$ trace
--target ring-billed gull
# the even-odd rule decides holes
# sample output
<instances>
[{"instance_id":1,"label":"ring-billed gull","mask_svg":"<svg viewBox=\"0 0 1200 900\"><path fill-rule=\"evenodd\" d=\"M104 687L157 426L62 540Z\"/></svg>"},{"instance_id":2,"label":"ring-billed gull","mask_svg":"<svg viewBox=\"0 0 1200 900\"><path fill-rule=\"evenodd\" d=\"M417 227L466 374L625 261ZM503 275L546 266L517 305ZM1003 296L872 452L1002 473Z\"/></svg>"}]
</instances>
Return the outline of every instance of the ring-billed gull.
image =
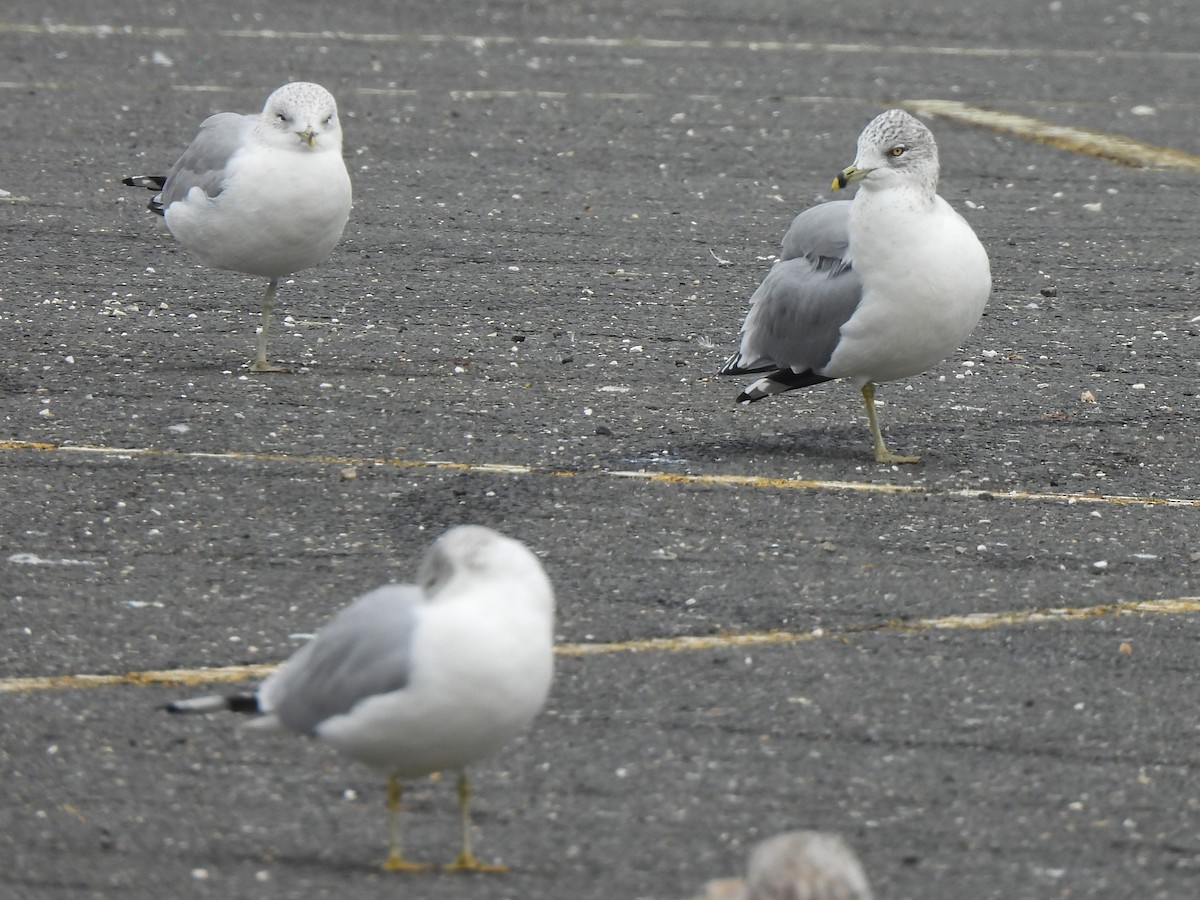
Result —
<instances>
[{"instance_id":1,"label":"ring-billed gull","mask_svg":"<svg viewBox=\"0 0 1200 900\"><path fill-rule=\"evenodd\" d=\"M156 191L148 207L163 218L170 233L207 266L270 278L261 306L262 320L252 372L287 371L267 362L267 332L280 277L320 264L331 254L347 223L351 205L351 184L342 156L342 135L335 98L321 85L299 82L282 86L269 96L260 115L219 113L204 120L194 140L164 176L131 176L122 182Z\"/></svg>"},{"instance_id":2,"label":"ring-billed gull","mask_svg":"<svg viewBox=\"0 0 1200 900\"><path fill-rule=\"evenodd\" d=\"M904 110L891 109L872 120L858 138L856 161L836 175L834 190L858 181L860 187L853 200L823 203L798 214L784 238L780 257L751 298L751 307L741 330L741 348L719 370L724 375L768 373L738 394L738 403L749 403L777 393L845 377L860 389L865 404L877 462L914 463L920 458L892 454L885 445L877 419L874 400L875 384L918 374L949 356L970 334L981 317L992 286L988 256L969 224L936 191L939 172L938 150L931 131Z\"/></svg>"},{"instance_id":3,"label":"ring-billed gull","mask_svg":"<svg viewBox=\"0 0 1200 900\"><path fill-rule=\"evenodd\" d=\"M724 879L707 883L705 894L695 900L872 900L872 894L864 871L855 853L841 837L835 834L810 831L796 831L778 835L757 844L751 854L746 879Z\"/></svg>"},{"instance_id":4,"label":"ring-billed gull","mask_svg":"<svg viewBox=\"0 0 1200 900\"><path fill-rule=\"evenodd\" d=\"M309 735L387 775L390 828L386 869L408 871L426 868L406 860L401 851L399 816L403 780L443 770L457 770L462 833L459 856L448 870L503 871L505 867L481 863L471 852L467 766L494 751L527 728L547 698L552 678L554 597L552 587L538 559L522 544L482 526L457 526L434 543L420 564L417 584L390 584L369 592L341 611L250 695L200 697L168 705L173 712L204 712L224 709L259 714L252 727Z\"/></svg>"}]
</instances>

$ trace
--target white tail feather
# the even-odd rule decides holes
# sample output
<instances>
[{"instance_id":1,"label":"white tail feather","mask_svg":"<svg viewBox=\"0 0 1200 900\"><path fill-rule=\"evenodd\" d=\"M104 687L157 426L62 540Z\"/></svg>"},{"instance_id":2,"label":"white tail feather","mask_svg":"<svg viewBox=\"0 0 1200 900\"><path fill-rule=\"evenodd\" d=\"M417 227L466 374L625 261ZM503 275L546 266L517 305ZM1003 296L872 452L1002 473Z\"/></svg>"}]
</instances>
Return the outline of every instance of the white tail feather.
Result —
<instances>
[{"instance_id":1,"label":"white tail feather","mask_svg":"<svg viewBox=\"0 0 1200 900\"><path fill-rule=\"evenodd\" d=\"M169 709L174 712L204 712L223 711L229 708L228 701L225 696L215 694L175 701L169 704Z\"/></svg>"}]
</instances>

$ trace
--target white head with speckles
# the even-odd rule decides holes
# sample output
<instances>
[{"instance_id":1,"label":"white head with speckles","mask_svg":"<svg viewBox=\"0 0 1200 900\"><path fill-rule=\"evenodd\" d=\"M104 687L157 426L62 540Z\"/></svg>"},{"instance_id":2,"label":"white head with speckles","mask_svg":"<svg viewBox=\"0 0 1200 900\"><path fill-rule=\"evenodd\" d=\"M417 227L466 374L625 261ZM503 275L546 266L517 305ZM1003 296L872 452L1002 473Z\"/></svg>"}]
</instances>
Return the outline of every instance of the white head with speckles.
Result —
<instances>
[{"instance_id":1,"label":"white head with speckles","mask_svg":"<svg viewBox=\"0 0 1200 900\"><path fill-rule=\"evenodd\" d=\"M933 135L922 122L901 109L891 109L874 118L860 134L857 144L857 155L853 165L845 169L835 178L833 189L846 187L850 182L861 181L864 189L877 190L900 184L912 185L931 196L936 192L939 170L938 150Z\"/></svg>"},{"instance_id":2,"label":"white head with speckles","mask_svg":"<svg viewBox=\"0 0 1200 900\"><path fill-rule=\"evenodd\" d=\"M264 140L273 145L291 149L322 152L341 152L342 136L335 98L328 90L314 83L296 82L281 86L269 96L264 106L258 131Z\"/></svg>"}]
</instances>

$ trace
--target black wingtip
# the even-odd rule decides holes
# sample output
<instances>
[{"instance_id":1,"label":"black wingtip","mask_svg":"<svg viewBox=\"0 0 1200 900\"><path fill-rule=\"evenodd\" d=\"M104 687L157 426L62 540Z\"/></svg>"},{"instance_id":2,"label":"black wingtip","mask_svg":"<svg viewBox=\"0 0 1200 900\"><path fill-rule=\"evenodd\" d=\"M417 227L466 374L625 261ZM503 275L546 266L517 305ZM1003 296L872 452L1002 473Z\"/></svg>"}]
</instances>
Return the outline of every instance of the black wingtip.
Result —
<instances>
[{"instance_id":1,"label":"black wingtip","mask_svg":"<svg viewBox=\"0 0 1200 900\"><path fill-rule=\"evenodd\" d=\"M161 191L165 185L166 177L161 175L137 175L123 178L122 184L133 187L139 187L154 191Z\"/></svg>"},{"instance_id":2,"label":"black wingtip","mask_svg":"<svg viewBox=\"0 0 1200 900\"><path fill-rule=\"evenodd\" d=\"M144 188L157 193L147 204L147 208L152 212L160 216L165 216L165 209L162 204L160 193L165 186L166 176L156 175L138 175L122 178L122 184L127 186Z\"/></svg>"},{"instance_id":3,"label":"black wingtip","mask_svg":"<svg viewBox=\"0 0 1200 900\"><path fill-rule=\"evenodd\" d=\"M741 353L739 352L728 358L718 371L717 374L721 376L738 376L752 374L757 374L770 371L774 371L776 367L772 365L765 365L750 367L743 367Z\"/></svg>"},{"instance_id":4,"label":"black wingtip","mask_svg":"<svg viewBox=\"0 0 1200 900\"><path fill-rule=\"evenodd\" d=\"M260 711L256 694L243 694L226 697L228 709L232 712L246 714L258 714Z\"/></svg>"},{"instance_id":5,"label":"black wingtip","mask_svg":"<svg viewBox=\"0 0 1200 900\"><path fill-rule=\"evenodd\" d=\"M160 708L169 713L180 714L203 713L221 711L255 714L259 712L256 694L241 694L232 696L210 695L169 702Z\"/></svg>"}]
</instances>

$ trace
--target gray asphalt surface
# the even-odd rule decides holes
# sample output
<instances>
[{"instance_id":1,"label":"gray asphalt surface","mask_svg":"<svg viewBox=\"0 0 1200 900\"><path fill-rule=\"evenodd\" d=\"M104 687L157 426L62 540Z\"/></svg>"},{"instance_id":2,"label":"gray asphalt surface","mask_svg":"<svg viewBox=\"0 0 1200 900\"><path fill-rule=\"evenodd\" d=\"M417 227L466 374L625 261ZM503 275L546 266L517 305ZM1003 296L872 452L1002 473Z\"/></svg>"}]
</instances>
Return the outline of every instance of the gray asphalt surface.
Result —
<instances>
[{"instance_id":1,"label":"gray asphalt surface","mask_svg":"<svg viewBox=\"0 0 1200 900\"><path fill-rule=\"evenodd\" d=\"M714 378L790 217L824 195L870 117L905 98L948 98L1197 152L1200 10L1193 2L942 4L687 3L344 5L15 3L0 14L1 189L0 440L155 451L140 455L25 449L0 451L0 677L64 675L280 661L349 598L389 578L408 579L428 539L453 523L482 522L531 543L559 590L558 636L567 643L820 629L823 637L793 645L629 652L560 659L551 703L530 734L475 770L477 851L514 866L509 876L385 876L383 786L369 773L310 743L243 740L224 719L166 717L160 704L205 688L111 687L0 693L0 897L688 898L706 879L739 873L755 840L794 827L839 831L859 852L880 898L1192 898L1200 875L1198 614L1114 613L1100 605L1193 597L1200 558L1198 503L1151 504L1155 498L1199 500L1196 174L1140 170L936 118L944 196L970 220L992 256L995 288L986 318L963 351L926 375L880 389L890 447L924 457L905 470L875 466L856 392L834 384L735 409L740 380ZM331 261L282 285L271 353L297 375L249 377L260 281L200 268L155 225L122 175L166 169L209 112L252 109L288 78L320 81L338 96L356 197L351 222ZM413 785L408 844L416 859L450 859L456 838L453 786L446 779ZM667 476L754 475L913 488L909 493L688 481ZM398 464L435 460L534 467L515 473ZM1070 619L1021 619L1050 606L1090 610ZM954 627L953 616L999 613L990 628ZM900 627L926 617L948 627Z\"/></svg>"}]
</instances>

